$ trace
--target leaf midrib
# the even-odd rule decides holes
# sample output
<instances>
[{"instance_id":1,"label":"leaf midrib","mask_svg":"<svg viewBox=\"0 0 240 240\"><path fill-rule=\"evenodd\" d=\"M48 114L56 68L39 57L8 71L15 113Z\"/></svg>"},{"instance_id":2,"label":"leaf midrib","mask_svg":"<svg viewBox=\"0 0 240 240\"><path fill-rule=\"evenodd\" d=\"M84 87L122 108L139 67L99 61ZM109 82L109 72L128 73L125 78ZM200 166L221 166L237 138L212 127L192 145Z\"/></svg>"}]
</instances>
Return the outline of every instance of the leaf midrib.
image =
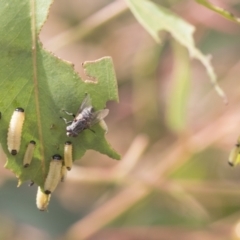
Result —
<instances>
[{"instance_id":1,"label":"leaf midrib","mask_svg":"<svg viewBox=\"0 0 240 240\"><path fill-rule=\"evenodd\" d=\"M36 18L36 5L35 0L30 0L31 12L31 22L32 42L32 51L33 75L35 103L36 109L36 115L39 139L39 149L41 158L40 158L42 162L41 161L43 176L45 172L45 165L43 139L42 131L42 127L40 115L39 93L38 87L37 62L37 37Z\"/></svg>"}]
</instances>

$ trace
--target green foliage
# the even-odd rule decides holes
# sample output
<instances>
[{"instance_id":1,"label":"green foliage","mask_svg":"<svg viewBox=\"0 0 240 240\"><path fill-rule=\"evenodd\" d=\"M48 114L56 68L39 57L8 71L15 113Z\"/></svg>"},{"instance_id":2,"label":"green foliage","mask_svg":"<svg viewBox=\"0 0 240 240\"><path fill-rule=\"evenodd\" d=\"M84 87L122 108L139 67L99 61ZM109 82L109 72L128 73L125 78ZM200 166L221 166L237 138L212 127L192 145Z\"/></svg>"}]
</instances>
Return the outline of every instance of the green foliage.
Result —
<instances>
[{"instance_id":1,"label":"green foliage","mask_svg":"<svg viewBox=\"0 0 240 240\"><path fill-rule=\"evenodd\" d=\"M155 4L147 0L126 0L131 10L137 19L143 26L152 36L157 42L160 42L159 32L163 30L169 32L177 41L188 49L190 56L199 60L205 67L212 83L215 89L220 96L227 102L226 96L222 90L217 83L217 78L213 68L210 61L210 57L202 54L195 46L193 36L194 31L194 27L178 16L169 10L161 6Z\"/></svg>"},{"instance_id":2,"label":"green foliage","mask_svg":"<svg viewBox=\"0 0 240 240\"><path fill-rule=\"evenodd\" d=\"M8 158L6 167L14 172L19 179L19 183L24 181L30 179L42 187L49 167L49 162L53 154L59 154L63 156L63 147L66 140L72 140L74 149L73 154L74 159L78 159L82 157L87 149L93 149L118 160L120 157L110 146L106 141L104 131L99 125L93 127L94 133L87 130L82 133L76 138L68 138L65 131L66 127L60 116L69 118L62 111L64 109L70 112L76 113L86 92L90 94L93 105L96 110L104 108L107 101L112 100L118 101L118 95L115 74L111 58L107 57L91 62L87 62L83 64L86 74L90 77L91 81L83 81L74 70L72 65L59 59L44 49L38 39L38 35L41 28L46 19L52 0L34 1L25 0L21 1L12 0L14 1L1 0L0 3L0 33L1 37L0 42L1 46L0 53L0 110L2 114L0 129L0 140L3 148ZM21 107L25 109L26 116L23 128L22 141L20 150L16 157L9 154L6 143L9 123L12 113L16 107ZM23 156L27 145L30 140L36 140L36 146L33 161L29 168L24 169L22 165Z\"/></svg>"},{"instance_id":3,"label":"green foliage","mask_svg":"<svg viewBox=\"0 0 240 240\"><path fill-rule=\"evenodd\" d=\"M239 24L240 24L240 18L235 17L232 13L229 12L222 8L216 6L210 3L209 1L205 0L197 0L195 1L202 5L210 9L219 14L225 18L231 21L233 21Z\"/></svg>"}]
</instances>

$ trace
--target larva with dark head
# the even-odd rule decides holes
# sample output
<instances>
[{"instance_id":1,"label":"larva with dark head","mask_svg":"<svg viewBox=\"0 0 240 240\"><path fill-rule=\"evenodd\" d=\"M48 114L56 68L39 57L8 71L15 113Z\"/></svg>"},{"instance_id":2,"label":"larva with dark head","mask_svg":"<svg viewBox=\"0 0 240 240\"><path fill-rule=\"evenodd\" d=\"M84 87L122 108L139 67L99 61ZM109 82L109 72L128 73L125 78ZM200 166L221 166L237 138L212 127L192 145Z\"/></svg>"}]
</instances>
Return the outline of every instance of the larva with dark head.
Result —
<instances>
[{"instance_id":1,"label":"larva with dark head","mask_svg":"<svg viewBox=\"0 0 240 240\"><path fill-rule=\"evenodd\" d=\"M65 142L64 151L64 165L66 166L67 170L69 170L70 171L72 167L72 143L70 141L66 141L68 142Z\"/></svg>"},{"instance_id":2,"label":"larva with dark head","mask_svg":"<svg viewBox=\"0 0 240 240\"><path fill-rule=\"evenodd\" d=\"M32 160L35 147L36 143L35 141L31 140L28 145L24 156L23 163L23 165L26 169L29 166Z\"/></svg>"},{"instance_id":3,"label":"larva with dark head","mask_svg":"<svg viewBox=\"0 0 240 240\"><path fill-rule=\"evenodd\" d=\"M44 192L47 194L49 194L53 192L57 186L61 178L62 161L62 157L60 155L56 154L52 156L52 159L50 163L49 170L47 177L45 181L44 188Z\"/></svg>"},{"instance_id":4,"label":"larva with dark head","mask_svg":"<svg viewBox=\"0 0 240 240\"><path fill-rule=\"evenodd\" d=\"M7 140L8 148L9 152L13 155L16 155L18 152L20 148L21 140L22 129L25 118L24 108L16 108L11 118L8 131L8 135Z\"/></svg>"},{"instance_id":5,"label":"larva with dark head","mask_svg":"<svg viewBox=\"0 0 240 240\"><path fill-rule=\"evenodd\" d=\"M48 205L50 200L51 194L47 194L43 192L42 191L40 187L38 187L38 189L36 199L36 203L37 207L40 211L44 211L47 210Z\"/></svg>"}]
</instances>

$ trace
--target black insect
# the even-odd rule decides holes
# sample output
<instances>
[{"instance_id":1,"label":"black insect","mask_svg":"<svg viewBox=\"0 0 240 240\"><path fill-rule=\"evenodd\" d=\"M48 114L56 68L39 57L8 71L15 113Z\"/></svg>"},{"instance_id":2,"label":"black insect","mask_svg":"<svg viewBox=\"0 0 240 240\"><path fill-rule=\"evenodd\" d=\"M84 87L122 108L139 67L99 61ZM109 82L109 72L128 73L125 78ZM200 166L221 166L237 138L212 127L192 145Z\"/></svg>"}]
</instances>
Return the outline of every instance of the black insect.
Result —
<instances>
[{"instance_id":1,"label":"black insect","mask_svg":"<svg viewBox=\"0 0 240 240\"><path fill-rule=\"evenodd\" d=\"M74 117L73 121L69 121L69 122L64 118L62 118L68 126L66 128L66 132L67 136L72 137L77 137L82 131L86 129L90 129L91 130L90 128L97 123L102 122L102 126L107 132L107 127L103 119L108 115L109 111L108 109L103 109L98 111L94 111L94 109L92 106L91 99L89 94L86 94L86 95L76 115L69 113L66 111L64 111L65 113Z\"/></svg>"}]
</instances>

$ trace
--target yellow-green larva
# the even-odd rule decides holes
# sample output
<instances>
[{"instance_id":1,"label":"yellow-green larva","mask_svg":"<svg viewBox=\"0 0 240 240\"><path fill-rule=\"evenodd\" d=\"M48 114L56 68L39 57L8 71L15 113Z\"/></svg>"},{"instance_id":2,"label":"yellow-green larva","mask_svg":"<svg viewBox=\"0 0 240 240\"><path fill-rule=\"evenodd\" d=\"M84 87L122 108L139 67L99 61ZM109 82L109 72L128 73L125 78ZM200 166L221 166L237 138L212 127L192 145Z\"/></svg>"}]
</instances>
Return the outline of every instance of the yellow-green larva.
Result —
<instances>
[{"instance_id":1,"label":"yellow-green larva","mask_svg":"<svg viewBox=\"0 0 240 240\"><path fill-rule=\"evenodd\" d=\"M24 156L23 163L23 165L26 169L29 166L32 160L35 147L36 143L35 141L31 140L28 145Z\"/></svg>"},{"instance_id":2,"label":"yellow-green larva","mask_svg":"<svg viewBox=\"0 0 240 240\"><path fill-rule=\"evenodd\" d=\"M65 142L64 151L64 165L66 166L67 170L69 170L70 171L72 167L72 161L73 163L72 156L72 143L70 141L66 141L68 142Z\"/></svg>"},{"instance_id":3,"label":"yellow-green larva","mask_svg":"<svg viewBox=\"0 0 240 240\"><path fill-rule=\"evenodd\" d=\"M65 165L63 165L61 169L61 182L64 182L66 178L67 174L67 169Z\"/></svg>"},{"instance_id":4,"label":"yellow-green larva","mask_svg":"<svg viewBox=\"0 0 240 240\"><path fill-rule=\"evenodd\" d=\"M230 166L236 166L240 161L240 144L236 144L232 150L231 151L229 157L228 162Z\"/></svg>"},{"instance_id":5,"label":"yellow-green larva","mask_svg":"<svg viewBox=\"0 0 240 240\"><path fill-rule=\"evenodd\" d=\"M105 121L104 120L103 118L102 121L101 119L99 123L102 128L105 132L106 135L108 132L108 127Z\"/></svg>"},{"instance_id":6,"label":"yellow-green larva","mask_svg":"<svg viewBox=\"0 0 240 240\"><path fill-rule=\"evenodd\" d=\"M9 152L13 155L16 155L18 152L20 148L21 140L22 129L25 118L25 113L23 108L16 108L11 118L8 131L7 143Z\"/></svg>"},{"instance_id":7,"label":"yellow-green larva","mask_svg":"<svg viewBox=\"0 0 240 240\"><path fill-rule=\"evenodd\" d=\"M47 194L49 194L53 192L57 186L61 178L62 161L62 157L60 155L56 154L52 156L52 160L51 160L47 177L45 181L44 188L44 192Z\"/></svg>"},{"instance_id":8,"label":"yellow-green larva","mask_svg":"<svg viewBox=\"0 0 240 240\"><path fill-rule=\"evenodd\" d=\"M40 187L38 187L38 189L36 199L36 203L37 207L40 211L44 211L47 210L48 205L50 200L51 194L47 194L43 192L42 191Z\"/></svg>"}]
</instances>

